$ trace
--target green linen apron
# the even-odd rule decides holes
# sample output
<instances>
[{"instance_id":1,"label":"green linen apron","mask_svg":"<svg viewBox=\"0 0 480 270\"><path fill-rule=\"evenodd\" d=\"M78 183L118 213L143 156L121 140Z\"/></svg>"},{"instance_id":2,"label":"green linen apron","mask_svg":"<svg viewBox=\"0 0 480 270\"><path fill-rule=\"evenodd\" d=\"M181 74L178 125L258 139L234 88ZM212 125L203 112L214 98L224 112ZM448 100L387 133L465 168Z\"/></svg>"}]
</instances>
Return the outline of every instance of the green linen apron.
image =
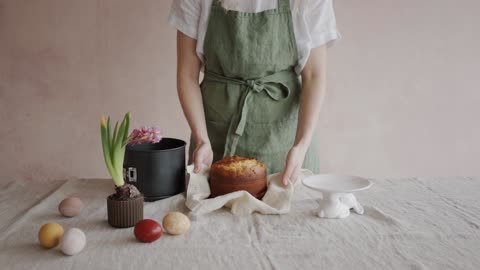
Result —
<instances>
[{"instance_id":1,"label":"green linen apron","mask_svg":"<svg viewBox=\"0 0 480 270\"><path fill-rule=\"evenodd\" d=\"M289 0L278 0L278 8L257 13L249 13L224 9L217 0L213 0L204 45L205 64L204 69L204 78L201 84L201 89L208 134L214 155L214 162L226 156L236 155L256 158L266 164L269 173L281 172L284 168L287 153L293 145L296 133L301 85L299 78L294 69L298 61L298 53L294 34ZM304 160L303 167L311 170L315 173L319 173L319 160L316 148L316 134ZM194 143L192 139L189 151L190 163L193 158Z\"/></svg>"}]
</instances>

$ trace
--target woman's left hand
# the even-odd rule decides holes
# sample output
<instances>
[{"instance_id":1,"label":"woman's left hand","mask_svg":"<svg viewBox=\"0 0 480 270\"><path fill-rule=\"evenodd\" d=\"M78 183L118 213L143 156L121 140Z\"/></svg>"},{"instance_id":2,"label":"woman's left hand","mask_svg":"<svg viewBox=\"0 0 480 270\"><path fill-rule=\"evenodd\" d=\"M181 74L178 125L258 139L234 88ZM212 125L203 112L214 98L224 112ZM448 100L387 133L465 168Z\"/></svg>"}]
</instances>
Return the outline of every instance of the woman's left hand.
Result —
<instances>
[{"instance_id":1,"label":"woman's left hand","mask_svg":"<svg viewBox=\"0 0 480 270\"><path fill-rule=\"evenodd\" d=\"M289 183L294 184L298 180L306 153L306 148L301 146L293 146L289 151L287 156L284 170L282 174L282 182L286 187Z\"/></svg>"}]
</instances>

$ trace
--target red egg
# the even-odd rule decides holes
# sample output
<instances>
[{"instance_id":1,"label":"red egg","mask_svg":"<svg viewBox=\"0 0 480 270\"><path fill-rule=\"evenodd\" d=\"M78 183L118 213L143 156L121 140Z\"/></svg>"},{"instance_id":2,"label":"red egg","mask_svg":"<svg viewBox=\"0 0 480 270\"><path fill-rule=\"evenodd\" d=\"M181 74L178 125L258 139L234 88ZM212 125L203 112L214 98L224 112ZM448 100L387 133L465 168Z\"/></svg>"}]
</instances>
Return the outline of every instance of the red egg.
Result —
<instances>
[{"instance_id":1,"label":"red egg","mask_svg":"<svg viewBox=\"0 0 480 270\"><path fill-rule=\"evenodd\" d=\"M150 219L144 219L136 223L134 230L134 234L138 241L149 243L154 241L160 238L162 234L162 229L160 225L157 221Z\"/></svg>"}]
</instances>

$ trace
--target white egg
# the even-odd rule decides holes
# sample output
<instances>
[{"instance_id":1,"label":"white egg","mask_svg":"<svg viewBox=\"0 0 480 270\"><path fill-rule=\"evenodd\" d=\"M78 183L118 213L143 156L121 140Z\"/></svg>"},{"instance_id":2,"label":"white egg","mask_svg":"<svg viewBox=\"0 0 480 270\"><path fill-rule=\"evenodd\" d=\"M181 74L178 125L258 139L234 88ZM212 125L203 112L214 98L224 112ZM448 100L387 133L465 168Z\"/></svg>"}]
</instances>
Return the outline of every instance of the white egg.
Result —
<instances>
[{"instance_id":1,"label":"white egg","mask_svg":"<svg viewBox=\"0 0 480 270\"><path fill-rule=\"evenodd\" d=\"M71 228L65 232L60 242L60 247L62 251L65 255L74 255L82 251L86 244L86 237L83 231L77 228Z\"/></svg>"}]
</instances>

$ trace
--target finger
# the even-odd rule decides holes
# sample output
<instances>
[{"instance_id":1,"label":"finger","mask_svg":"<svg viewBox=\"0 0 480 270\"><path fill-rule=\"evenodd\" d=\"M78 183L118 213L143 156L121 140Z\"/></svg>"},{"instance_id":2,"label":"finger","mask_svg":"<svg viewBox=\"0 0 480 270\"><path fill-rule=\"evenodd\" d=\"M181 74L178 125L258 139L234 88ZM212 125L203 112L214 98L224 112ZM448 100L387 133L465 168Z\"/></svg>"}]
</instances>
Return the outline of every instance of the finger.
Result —
<instances>
[{"instance_id":1,"label":"finger","mask_svg":"<svg viewBox=\"0 0 480 270\"><path fill-rule=\"evenodd\" d=\"M285 186L287 186L290 178L292 174L293 170L293 166L289 163L291 162L287 162L286 166L285 167L284 172L282 176L282 181Z\"/></svg>"},{"instance_id":2,"label":"finger","mask_svg":"<svg viewBox=\"0 0 480 270\"><path fill-rule=\"evenodd\" d=\"M292 174L291 181L292 184L294 184L298 181L300 172L299 166L297 165L294 170Z\"/></svg>"},{"instance_id":3,"label":"finger","mask_svg":"<svg viewBox=\"0 0 480 270\"><path fill-rule=\"evenodd\" d=\"M196 162L194 165L194 173L198 173L200 171L199 166Z\"/></svg>"},{"instance_id":4,"label":"finger","mask_svg":"<svg viewBox=\"0 0 480 270\"><path fill-rule=\"evenodd\" d=\"M198 173L200 170L201 165L201 161L200 158L196 157L195 156L194 165L194 173Z\"/></svg>"},{"instance_id":5,"label":"finger","mask_svg":"<svg viewBox=\"0 0 480 270\"><path fill-rule=\"evenodd\" d=\"M205 166L208 168L210 168L212 164L213 158L213 156L208 156L204 161Z\"/></svg>"},{"instance_id":6,"label":"finger","mask_svg":"<svg viewBox=\"0 0 480 270\"><path fill-rule=\"evenodd\" d=\"M202 160L202 164L203 164L208 167L209 167L210 159L209 155L205 155Z\"/></svg>"},{"instance_id":7,"label":"finger","mask_svg":"<svg viewBox=\"0 0 480 270\"><path fill-rule=\"evenodd\" d=\"M203 152L202 150L201 164L206 167L209 168L211 165L213 158L213 154L210 150L210 153L208 150L204 150Z\"/></svg>"}]
</instances>

